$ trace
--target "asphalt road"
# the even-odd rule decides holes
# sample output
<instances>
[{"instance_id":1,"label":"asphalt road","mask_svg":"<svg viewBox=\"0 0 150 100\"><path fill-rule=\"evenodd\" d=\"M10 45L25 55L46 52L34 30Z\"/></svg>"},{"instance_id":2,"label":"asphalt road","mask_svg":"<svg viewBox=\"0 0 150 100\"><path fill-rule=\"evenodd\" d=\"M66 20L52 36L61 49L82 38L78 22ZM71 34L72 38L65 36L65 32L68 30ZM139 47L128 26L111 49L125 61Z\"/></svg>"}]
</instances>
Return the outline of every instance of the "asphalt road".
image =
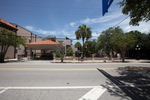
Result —
<instances>
[{"instance_id":1,"label":"asphalt road","mask_svg":"<svg viewBox=\"0 0 150 100\"><path fill-rule=\"evenodd\" d=\"M150 63L78 63L55 63L33 62L24 62L22 63L4 63L0 64L0 100L111 100L109 99L116 100L150 100Z\"/></svg>"}]
</instances>

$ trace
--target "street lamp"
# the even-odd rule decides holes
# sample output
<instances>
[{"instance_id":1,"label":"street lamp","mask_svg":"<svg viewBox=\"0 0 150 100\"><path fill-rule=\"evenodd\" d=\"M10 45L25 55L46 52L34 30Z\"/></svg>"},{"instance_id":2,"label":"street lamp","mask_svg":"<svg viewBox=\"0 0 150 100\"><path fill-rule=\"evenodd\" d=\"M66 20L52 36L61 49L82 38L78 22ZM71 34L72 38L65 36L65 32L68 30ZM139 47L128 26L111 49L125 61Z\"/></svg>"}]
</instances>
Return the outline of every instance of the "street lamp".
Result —
<instances>
[{"instance_id":1,"label":"street lamp","mask_svg":"<svg viewBox=\"0 0 150 100\"><path fill-rule=\"evenodd\" d=\"M137 49L137 60L139 60L139 53L140 47L137 45L135 49L136 51Z\"/></svg>"}]
</instances>

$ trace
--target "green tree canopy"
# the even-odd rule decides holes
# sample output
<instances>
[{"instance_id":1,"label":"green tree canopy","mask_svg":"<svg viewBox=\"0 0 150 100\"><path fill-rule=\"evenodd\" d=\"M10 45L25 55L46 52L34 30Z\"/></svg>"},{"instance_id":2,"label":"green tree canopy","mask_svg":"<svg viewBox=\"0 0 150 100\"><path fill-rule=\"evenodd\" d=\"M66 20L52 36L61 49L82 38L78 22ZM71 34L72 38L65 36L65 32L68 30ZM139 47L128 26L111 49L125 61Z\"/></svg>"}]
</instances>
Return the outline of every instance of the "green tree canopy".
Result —
<instances>
[{"instance_id":1,"label":"green tree canopy","mask_svg":"<svg viewBox=\"0 0 150 100\"><path fill-rule=\"evenodd\" d=\"M91 29L93 29L91 27L87 27L87 26L83 24L81 27L80 25L78 29L75 33L76 37L77 40L82 39L83 43L83 58L84 56L84 47L85 49L84 44L85 38L87 40L92 37L92 33Z\"/></svg>"},{"instance_id":2,"label":"green tree canopy","mask_svg":"<svg viewBox=\"0 0 150 100\"><path fill-rule=\"evenodd\" d=\"M135 44L140 46L141 49L149 49L150 47L150 43L149 34L142 33L136 30L137 31L131 31L128 33L133 34L135 35L137 40Z\"/></svg>"},{"instance_id":3,"label":"green tree canopy","mask_svg":"<svg viewBox=\"0 0 150 100\"><path fill-rule=\"evenodd\" d=\"M57 51L53 52L54 55L55 53L57 57L61 57L61 53Z\"/></svg>"},{"instance_id":4,"label":"green tree canopy","mask_svg":"<svg viewBox=\"0 0 150 100\"><path fill-rule=\"evenodd\" d=\"M91 56L91 54L93 54L97 53L96 44L97 44L96 40L90 41L87 40L85 43L86 48L85 55L87 56Z\"/></svg>"},{"instance_id":5,"label":"green tree canopy","mask_svg":"<svg viewBox=\"0 0 150 100\"><path fill-rule=\"evenodd\" d=\"M128 33L114 33L112 37L111 38L111 43L115 45L120 49L122 57L122 61L124 62L125 54L126 49L132 48L135 47L136 39L134 34Z\"/></svg>"},{"instance_id":6,"label":"green tree canopy","mask_svg":"<svg viewBox=\"0 0 150 100\"><path fill-rule=\"evenodd\" d=\"M21 44L24 46L26 46L26 41L27 43L26 38L22 37L21 37L17 35L12 32L7 31L6 29L2 29L1 31L0 29L0 44L1 48L0 55L0 62L4 62L4 58L9 47L10 46L19 47L20 43Z\"/></svg>"},{"instance_id":7,"label":"green tree canopy","mask_svg":"<svg viewBox=\"0 0 150 100\"><path fill-rule=\"evenodd\" d=\"M95 47L97 51L102 49L103 48L101 44L101 41L97 41L96 46Z\"/></svg>"},{"instance_id":8,"label":"green tree canopy","mask_svg":"<svg viewBox=\"0 0 150 100\"><path fill-rule=\"evenodd\" d=\"M111 39L114 33L123 33L123 31L120 27L116 27L114 28L110 27L110 28L103 31L102 32L100 36L99 35L97 43L101 44L98 46L98 45L96 46L103 49L103 51L105 51L105 53L109 55L110 51L112 51L114 49L114 45L111 43Z\"/></svg>"},{"instance_id":9,"label":"green tree canopy","mask_svg":"<svg viewBox=\"0 0 150 100\"><path fill-rule=\"evenodd\" d=\"M124 1L117 3L120 4L121 7L123 7L122 9L122 13L128 15L128 14L130 15L130 19L131 19L129 24L132 25L137 26L135 25L139 25L139 22L142 21L146 21L146 22L150 20L150 0L122 0Z\"/></svg>"},{"instance_id":10,"label":"green tree canopy","mask_svg":"<svg viewBox=\"0 0 150 100\"><path fill-rule=\"evenodd\" d=\"M81 51L83 47L82 46L80 43L81 42L76 42L74 46L76 48Z\"/></svg>"}]
</instances>

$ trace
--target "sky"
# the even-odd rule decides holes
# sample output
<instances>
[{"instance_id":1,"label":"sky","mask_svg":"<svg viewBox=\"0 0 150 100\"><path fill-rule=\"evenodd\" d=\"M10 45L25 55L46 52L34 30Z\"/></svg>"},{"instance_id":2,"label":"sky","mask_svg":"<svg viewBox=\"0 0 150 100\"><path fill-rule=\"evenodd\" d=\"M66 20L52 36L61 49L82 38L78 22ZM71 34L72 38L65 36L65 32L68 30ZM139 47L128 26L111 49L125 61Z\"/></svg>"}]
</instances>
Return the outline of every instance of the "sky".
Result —
<instances>
[{"instance_id":1,"label":"sky","mask_svg":"<svg viewBox=\"0 0 150 100\"><path fill-rule=\"evenodd\" d=\"M131 26L129 25L130 17L127 16L129 15L123 15L122 12L122 8L119 7L121 6L116 4L122 0L114 0L110 7L109 8L108 13L106 13L103 17L102 14L102 0L0 0L0 18L1 18L11 23L14 23L30 31L34 34L45 37L46 36L53 35L57 37L55 38L65 38L65 36L73 40L72 42L73 46L76 42L81 42L81 40L76 40L75 31L78 30L78 27L83 24L87 25L87 27L92 27L92 38L89 40L97 39L103 30L105 30L116 25L123 29L125 31L123 32L128 32L132 30L137 30L141 32L147 33L150 32L150 22L140 22L140 26ZM121 21L124 19L125 19L122 23ZM124 18L128 17L127 19ZM117 23L121 22L120 24Z\"/></svg>"}]
</instances>

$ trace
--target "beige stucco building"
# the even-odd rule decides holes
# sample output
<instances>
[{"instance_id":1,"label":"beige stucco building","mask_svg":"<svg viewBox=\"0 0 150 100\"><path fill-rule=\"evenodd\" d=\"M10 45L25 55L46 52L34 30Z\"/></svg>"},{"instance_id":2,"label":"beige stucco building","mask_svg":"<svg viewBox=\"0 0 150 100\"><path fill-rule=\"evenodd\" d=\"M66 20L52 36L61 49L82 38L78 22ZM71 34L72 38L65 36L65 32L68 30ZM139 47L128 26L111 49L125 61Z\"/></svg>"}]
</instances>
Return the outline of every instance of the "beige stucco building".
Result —
<instances>
[{"instance_id":1,"label":"beige stucco building","mask_svg":"<svg viewBox=\"0 0 150 100\"><path fill-rule=\"evenodd\" d=\"M9 31L15 32L13 33L16 34L19 36L24 37L26 38L28 43L36 42L41 41L42 41L42 38L36 35L22 27L16 24L10 23L9 22L4 20L0 18L0 30L4 28L5 29ZM5 58L9 57L10 58L17 58L19 54L20 55L24 54L22 55L27 56L27 48L22 45L20 45L19 48L13 47L11 46L9 47L5 56ZM33 51L33 53L36 52L41 52L39 51ZM0 48L1 50L1 45Z\"/></svg>"},{"instance_id":2,"label":"beige stucco building","mask_svg":"<svg viewBox=\"0 0 150 100\"><path fill-rule=\"evenodd\" d=\"M16 24L12 24L15 26L17 26L15 27L19 30L16 32L18 36L21 36L26 38L27 39L27 43L30 43L42 41L42 38L36 35L24 28ZM20 48L16 48L17 52L16 55L20 55L25 54L23 55L27 56L27 48L22 45L18 46L21 48L19 49ZM34 49L33 54L37 52L38 52L39 54L40 50L35 50Z\"/></svg>"},{"instance_id":3,"label":"beige stucco building","mask_svg":"<svg viewBox=\"0 0 150 100\"><path fill-rule=\"evenodd\" d=\"M10 32L13 32L15 35L18 29L10 23L0 18L0 30L5 29ZM6 55L5 56L5 57L14 58L16 57L16 52L15 47L11 46L8 48ZM2 49L1 45L0 47L0 51Z\"/></svg>"},{"instance_id":4,"label":"beige stucco building","mask_svg":"<svg viewBox=\"0 0 150 100\"><path fill-rule=\"evenodd\" d=\"M34 34L28 30L18 25L13 23L9 23L9 22L4 20L0 18L0 30L4 28L8 30L9 31L15 32L13 33L19 35L17 36L25 37L27 39L27 43L31 43L43 41L49 39L47 38L51 38L51 36L49 36L45 38L43 38ZM19 48L13 47L11 46L9 47L5 56L5 58L9 57L10 58L16 58L19 56L17 55L22 55L27 56L27 54L29 50L26 50L29 48L22 46L24 45L20 45ZM65 52L64 53L65 55L68 47L72 47L72 48L74 52L77 51L77 48L74 48L73 44L72 46L72 40L66 37L64 38L57 38L54 36L53 38L55 42L61 43L65 48ZM34 49L30 52L32 52L32 57L34 53L41 55L42 50L36 50Z\"/></svg>"}]
</instances>

